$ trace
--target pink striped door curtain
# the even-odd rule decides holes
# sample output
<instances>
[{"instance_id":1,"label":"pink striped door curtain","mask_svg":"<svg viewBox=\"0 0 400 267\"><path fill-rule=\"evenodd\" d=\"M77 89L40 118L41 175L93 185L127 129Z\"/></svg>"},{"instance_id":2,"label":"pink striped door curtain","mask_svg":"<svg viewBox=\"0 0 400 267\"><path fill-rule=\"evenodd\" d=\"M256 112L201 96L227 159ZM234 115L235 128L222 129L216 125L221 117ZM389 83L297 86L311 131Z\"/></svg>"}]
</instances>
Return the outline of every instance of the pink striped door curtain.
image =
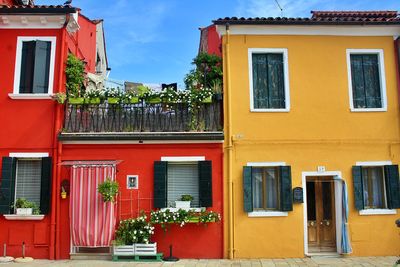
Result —
<instances>
[{"instance_id":1,"label":"pink striped door curtain","mask_svg":"<svg viewBox=\"0 0 400 267\"><path fill-rule=\"evenodd\" d=\"M103 182L108 178L115 181L116 169L115 165L73 165L71 172L70 215L70 225L72 245L76 247L106 247L111 245L115 229L116 219L116 204L111 202L104 202L101 195L97 191L98 185Z\"/></svg>"}]
</instances>

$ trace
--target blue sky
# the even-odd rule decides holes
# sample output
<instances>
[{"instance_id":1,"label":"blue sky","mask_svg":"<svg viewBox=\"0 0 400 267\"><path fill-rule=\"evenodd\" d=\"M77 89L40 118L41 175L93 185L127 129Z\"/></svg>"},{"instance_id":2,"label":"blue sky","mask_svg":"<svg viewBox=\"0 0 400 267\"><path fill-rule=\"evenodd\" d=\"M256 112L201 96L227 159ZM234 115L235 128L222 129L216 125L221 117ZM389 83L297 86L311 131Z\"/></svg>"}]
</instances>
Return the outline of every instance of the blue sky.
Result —
<instances>
[{"instance_id":1,"label":"blue sky","mask_svg":"<svg viewBox=\"0 0 400 267\"><path fill-rule=\"evenodd\" d=\"M184 76L192 67L190 63L197 53L200 34L198 28L210 25L213 19L229 16L260 17L278 16L282 15L274 0L118 0L110 1L88 0L73 0L72 5L81 8L84 15L92 19L104 18L107 50L109 64L112 69L110 78L135 82L158 83L166 83L177 82L182 85ZM283 8L283 16L290 17L310 17L310 10L400 10L400 0L277 0ZM35 0L36 4L61 4L65 1L43 0Z\"/></svg>"}]
</instances>

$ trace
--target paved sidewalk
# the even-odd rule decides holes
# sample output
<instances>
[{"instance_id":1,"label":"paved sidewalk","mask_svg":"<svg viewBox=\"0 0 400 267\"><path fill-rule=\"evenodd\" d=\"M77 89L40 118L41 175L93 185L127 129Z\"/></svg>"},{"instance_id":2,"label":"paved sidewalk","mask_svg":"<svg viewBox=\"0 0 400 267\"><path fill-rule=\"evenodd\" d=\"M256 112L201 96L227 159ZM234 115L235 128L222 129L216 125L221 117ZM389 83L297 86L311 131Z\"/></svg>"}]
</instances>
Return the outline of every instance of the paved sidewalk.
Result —
<instances>
[{"instance_id":1,"label":"paved sidewalk","mask_svg":"<svg viewBox=\"0 0 400 267\"><path fill-rule=\"evenodd\" d=\"M59 261L41 260L36 260L30 263L6 263L0 264L0 266L31 266L64 267L74 266L83 267L101 267L112 266L119 267L132 266L155 267L209 267L225 267L229 266L236 267L255 267L290 266L394 266L398 258L394 256L390 256L386 257L323 257L301 258L279 259L257 259L235 260L228 260L224 259L220 260L202 260L187 259L172 263L173 262L158 262L154 263L134 262L118 262L94 260L63 260Z\"/></svg>"}]
</instances>

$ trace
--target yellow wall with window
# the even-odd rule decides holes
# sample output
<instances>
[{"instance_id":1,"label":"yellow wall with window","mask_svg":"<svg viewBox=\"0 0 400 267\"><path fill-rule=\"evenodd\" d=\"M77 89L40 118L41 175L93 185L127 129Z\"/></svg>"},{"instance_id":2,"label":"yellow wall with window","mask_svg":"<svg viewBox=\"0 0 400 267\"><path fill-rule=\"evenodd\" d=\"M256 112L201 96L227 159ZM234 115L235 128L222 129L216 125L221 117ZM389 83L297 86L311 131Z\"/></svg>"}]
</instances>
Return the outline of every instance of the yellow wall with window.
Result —
<instances>
[{"instance_id":1,"label":"yellow wall with window","mask_svg":"<svg viewBox=\"0 0 400 267\"><path fill-rule=\"evenodd\" d=\"M381 255L397 255L400 250L400 230L394 224L399 215L362 215L355 209L352 173L352 166L361 161L390 161L394 164L399 164L399 110L393 37L310 36L273 36L251 35L229 35L229 56L224 55L224 62L229 64L229 76L227 81L227 65L224 66L225 101L230 93L232 136L228 136L228 109L225 103L225 145L231 137L233 141L232 151L233 211L233 246L235 258L257 258L304 257L304 219L303 204L293 204L293 211L289 211L288 216L250 218L243 208L243 166L250 162L284 162L291 167L292 187L302 187L302 172L317 172L317 166L324 166L327 171L340 171L348 186L349 202L349 218L350 238L354 256ZM287 48L290 97L290 112L250 112L249 64L248 52L250 48ZM383 50L386 85L387 111L373 112L351 112L350 107L346 49L379 49ZM229 256L228 192L229 182L225 188L225 247ZM228 182L228 165L227 152L229 148L225 147L225 178ZM223 53L226 53L226 35L223 39Z\"/></svg>"}]
</instances>

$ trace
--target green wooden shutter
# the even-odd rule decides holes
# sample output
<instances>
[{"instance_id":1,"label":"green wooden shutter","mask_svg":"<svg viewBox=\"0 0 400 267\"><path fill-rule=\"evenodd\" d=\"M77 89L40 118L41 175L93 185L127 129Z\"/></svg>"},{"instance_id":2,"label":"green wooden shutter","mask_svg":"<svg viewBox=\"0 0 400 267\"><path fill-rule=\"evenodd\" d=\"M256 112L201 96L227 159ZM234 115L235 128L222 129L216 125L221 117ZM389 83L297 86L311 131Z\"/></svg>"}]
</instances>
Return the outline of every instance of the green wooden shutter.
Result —
<instances>
[{"instance_id":1,"label":"green wooden shutter","mask_svg":"<svg viewBox=\"0 0 400 267\"><path fill-rule=\"evenodd\" d=\"M351 68L352 90L353 104L354 108L365 108L366 106L365 93L364 82L363 63L363 59L362 55L359 55L355 54L350 56Z\"/></svg>"},{"instance_id":2,"label":"green wooden shutter","mask_svg":"<svg viewBox=\"0 0 400 267\"><path fill-rule=\"evenodd\" d=\"M363 64L364 82L365 90L366 108L382 108L381 98L380 79L379 71L378 54L367 54L363 56Z\"/></svg>"},{"instance_id":3,"label":"green wooden shutter","mask_svg":"<svg viewBox=\"0 0 400 267\"><path fill-rule=\"evenodd\" d=\"M355 207L357 210L361 210L364 209L364 200L363 196L364 194L362 176L362 167L360 166L353 166L352 169L353 180L354 192L354 197Z\"/></svg>"},{"instance_id":4,"label":"green wooden shutter","mask_svg":"<svg viewBox=\"0 0 400 267\"><path fill-rule=\"evenodd\" d=\"M203 207L212 207L212 202L213 204L212 197L212 162L210 161L200 161L198 162L199 172L199 194L200 206Z\"/></svg>"},{"instance_id":5,"label":"green wooden shutter","mask_svg":"<svg viewBox=\"0 0 400 267\"><path fill-rule=\"evenodd\" d=\"M400 195L399 176L398 165L386 165L388 166L384 166L385 172L386 188L386 192L388 208L391 209L395 209L400 208Z\"/></svg>"},{"instance_id":6,"label":"green wooden shutter","mask_svg":"<svg viewBox=\"0 0 400 267\"><path fill-rule=\"evenodd\" d=\"M283 211L292 211L293 209L292 185L291 172L291 167L289 166L281 166L279 167L280 173L280 181L281 185L280 190L280 199L281 201L280 206L280 210Z\"/></svg>"},{"instance_id":7,"label":"green wooden shutter","mask_svg":"<svg viewBox=\"0 0 400 267\"><path fill-rule=\"evenodd\" d=\"M268 61L268 92L269 100L268 98L269 108L285 108L284 82L283 63L283 54L279 53L280 54L274 54L272 53L267 55Z\"/></svg>"},{"instance_id":8,"label":"green wooden shutter","mask_svg":"<svg viewBox=\"0 0 400 267\"><path fill-rule=\"evenodd\" d=\"M52 158L50 157L44 157L43 159L42 157L41 176L40 198L40 210L41 214L48 214L50 210L51 196L51 190Z\"/></svg>"},{"instance_id":9,"label":"green wooden shutter","mask_svg":"<svg viewBox=\"0 0 400 267\"><path fill-rule=\"evenodd\" d=\"M34 68L33 87L33 93L48 93L49 79L50 57L51 42L47 41L36 41L35 58Z\"/></svg>"},{"instance_id":10,"label":"green wooden shutter","mask_svg":"<svg viewBox=\"0 0 400 267\"><path fill-rule=\"evenodd\" d=\"M243 166L243 184L244 204L244 211L247 212L252 212L253 210L253 202L252 183L252 167L245 166L244 168Z\"/></svg>"},{"instance_id":11,"label":"green wooden shutter","mask_svg":"<svg viewBox=\"0 0 400 267\"><path fill-rule=\"evenodd\" d=\"M167 207L167 167L168 163L165 161L155 161L154 164L154 208L163 208Z\"/></svg>"},{"instance_id":12,"label":"green wooden shutter","mask_svg":"<svg viewBox=\"0 0 400 267\"><path fill-rule=\"evenodd\" d=\"M11 157L2 157L2 172L0 192L0 214L9 214L11 209L11 205L12 205L14 201L15 189L15 177L16 163L16 159Z\"/></svg>"},{"instance_id":13,"label":"green wooden shutter","mask_svg":"<svg viewBox=\"0 0 400 267\"><path fill-rule=\"evenodd\" d=\"M253 93L253 102L254 108L268 108L268 90L267 63L267 58L266 54L262 54L254 53L252 56L252 61L253 89L252 87Z\"/></svg>"}]
</instances>

